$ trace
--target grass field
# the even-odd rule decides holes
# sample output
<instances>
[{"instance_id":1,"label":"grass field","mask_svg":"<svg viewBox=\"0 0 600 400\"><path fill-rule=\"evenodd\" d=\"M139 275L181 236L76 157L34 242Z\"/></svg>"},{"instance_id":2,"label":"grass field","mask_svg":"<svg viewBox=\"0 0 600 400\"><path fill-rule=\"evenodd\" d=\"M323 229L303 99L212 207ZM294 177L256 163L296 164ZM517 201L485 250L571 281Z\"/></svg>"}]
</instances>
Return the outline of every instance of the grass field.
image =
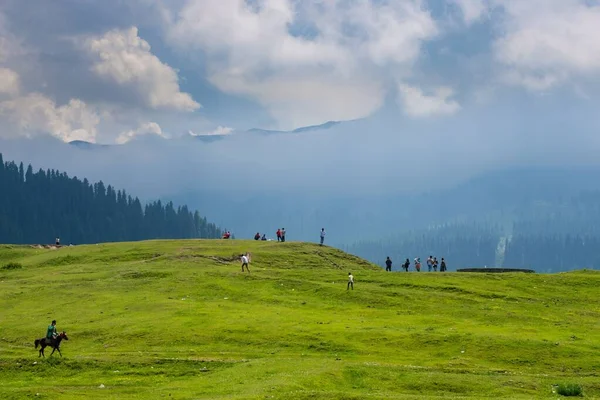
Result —
<instances>
[{"instance_id":1,"label":"grass field","mask_svg":"<svg viewBox=\"0 0 600 400\"><path fill-rule=\"evenodd\" d=\"M0 398L73 399L115 398L174 399L557 399L553 384L580 384L585 398L600 398L600 272L584 271L550 275L533 274L389 273L360 259L331 248L302 243L189 240L90 245L50 250L0 245ZM62 354L39 359L33 340L42 337L51 319L57 319L59 330L66 330L70 340L61 344ZM243 250L252 252L251 272L241 272L238 256ZM355 291L346 290L348 271L355 275Z\"/></svg>"}]
</instances>

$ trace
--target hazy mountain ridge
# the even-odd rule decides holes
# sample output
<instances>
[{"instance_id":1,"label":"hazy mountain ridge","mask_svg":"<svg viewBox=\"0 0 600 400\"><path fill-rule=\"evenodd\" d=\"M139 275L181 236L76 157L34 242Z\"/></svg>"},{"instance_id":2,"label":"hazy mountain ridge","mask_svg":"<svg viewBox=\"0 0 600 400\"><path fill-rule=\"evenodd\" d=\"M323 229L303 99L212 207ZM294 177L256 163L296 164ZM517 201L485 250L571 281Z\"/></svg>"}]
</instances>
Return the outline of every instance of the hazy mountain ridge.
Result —
<instances>
[{"instance_id":1,"label":"hazy mountain ridge","mask_svg":"<svg viewBox=\"0 0 600 400\"><path fill-rule=\"evenodd\" d=\"M544 200L533 198L511 210L491 213L485 218L471 221L457 220L425 228L388 236L377 240L362 240L342 247L347 251L381 264L386 255L392 255L398 260L410 259L412 264L414 257L421 257L423 262L429 255L444 257L456 267L491 267L532 268L540 272L555 272L587 268L600 269L600 258L597 254L597 249L600 245L600 190L582 190L568 197L548 197Z\"/></svg>"}]
</instances>

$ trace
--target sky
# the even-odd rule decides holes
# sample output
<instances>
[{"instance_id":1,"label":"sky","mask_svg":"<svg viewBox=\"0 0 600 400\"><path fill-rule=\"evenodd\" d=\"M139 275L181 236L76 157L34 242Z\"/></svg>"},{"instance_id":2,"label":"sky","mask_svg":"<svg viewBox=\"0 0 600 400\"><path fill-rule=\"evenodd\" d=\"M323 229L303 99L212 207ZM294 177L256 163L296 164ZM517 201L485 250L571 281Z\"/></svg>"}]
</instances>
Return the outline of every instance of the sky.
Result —
<instances>
[{"instance_id":1,"label":"sky","mask_svg":"<svg viewBox=\"0 0 600 400\"><path fill-rule=\"evenodd\" d=\"M389 135L399 135L397 126L418 128L405 134L454 143L488 142L493 145L471 149L492 153L500 134L524 145L505 154L504 159L525 150L529 154L544 153L546 146L562 150L571 143L575 149L597 149L600 74L600 0L150 0L114 0L92 1L70 0L3 0L0 4L0 130L1 138L32 138L49 135L66 142L76 140L121 145L143 135L173 139L189 135L227 135L253 128L285 130L328 122L375 118L385 113L395 116L383 129ZM510 128L510 133L489 129L481 133L482 126ZM385 141L383 134L372 138ZM351 133L346 140L358 140Z\"/></svg>"}]
</instances>

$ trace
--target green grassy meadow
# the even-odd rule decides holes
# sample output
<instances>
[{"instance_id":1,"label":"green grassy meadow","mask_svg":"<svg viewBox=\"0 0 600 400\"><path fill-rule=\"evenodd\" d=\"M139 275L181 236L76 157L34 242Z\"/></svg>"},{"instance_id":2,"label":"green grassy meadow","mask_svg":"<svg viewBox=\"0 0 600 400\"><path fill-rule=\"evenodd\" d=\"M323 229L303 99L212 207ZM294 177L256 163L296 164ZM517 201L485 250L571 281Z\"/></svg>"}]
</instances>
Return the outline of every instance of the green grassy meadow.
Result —
<instances>
[{"instance_id":1,"label":"green grassy meadow","mask_svg":"<svg viewBox=\"0 0 600 400\"><path fill-rule=\"evenodd\" d=\"M600 398L600 272L582 271L559 274L492 274L387 272L365 261L332 248L312 244L222 240L186 240L106 244L69 247L54 250L0 245L0 398L73 399L391 399L558 399L552 385L581 384L584 398ZM70 338L61 345L62 354L39 358L33 340L42 337L52 318ZM238 254L252 252L251 272L241 272ZM348 271L356 278L353 292L346 289ZM22 268L3 268L10 263L20 263Z\"/></svg>"}]
</instances>

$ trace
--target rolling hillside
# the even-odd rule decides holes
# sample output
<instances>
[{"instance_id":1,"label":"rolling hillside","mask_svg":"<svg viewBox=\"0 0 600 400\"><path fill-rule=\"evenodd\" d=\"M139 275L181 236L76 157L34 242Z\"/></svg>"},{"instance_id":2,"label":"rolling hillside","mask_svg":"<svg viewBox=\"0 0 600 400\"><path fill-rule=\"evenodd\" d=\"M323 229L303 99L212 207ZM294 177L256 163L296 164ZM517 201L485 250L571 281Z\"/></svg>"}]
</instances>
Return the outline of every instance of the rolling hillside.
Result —
<instances>
[{"instance_id":1,"label":"rolling hillside","mask_svg":"<svg viewBox=\"0 0 600 400\"><path fill-rule=\"evenodd\" d=\"M107 398L240 399L485 399L556 399L552 385L575 384L582 386L585 398L600 398L600 298L600 272L582 271L550 275L534 274L387 273L364 260L331 248L311 244L212 240L134 242L67 247L56 250L0 245L0 388L0 398L81 399ZM60 330L66 330L69 340L61 343L62 354L39 359L33 344L53 318ZM241 272L238 255L245 251L252 252L251 272ZM348 272L355 274L355 291L345 290Z\"/></svg>"}]
</instances>

